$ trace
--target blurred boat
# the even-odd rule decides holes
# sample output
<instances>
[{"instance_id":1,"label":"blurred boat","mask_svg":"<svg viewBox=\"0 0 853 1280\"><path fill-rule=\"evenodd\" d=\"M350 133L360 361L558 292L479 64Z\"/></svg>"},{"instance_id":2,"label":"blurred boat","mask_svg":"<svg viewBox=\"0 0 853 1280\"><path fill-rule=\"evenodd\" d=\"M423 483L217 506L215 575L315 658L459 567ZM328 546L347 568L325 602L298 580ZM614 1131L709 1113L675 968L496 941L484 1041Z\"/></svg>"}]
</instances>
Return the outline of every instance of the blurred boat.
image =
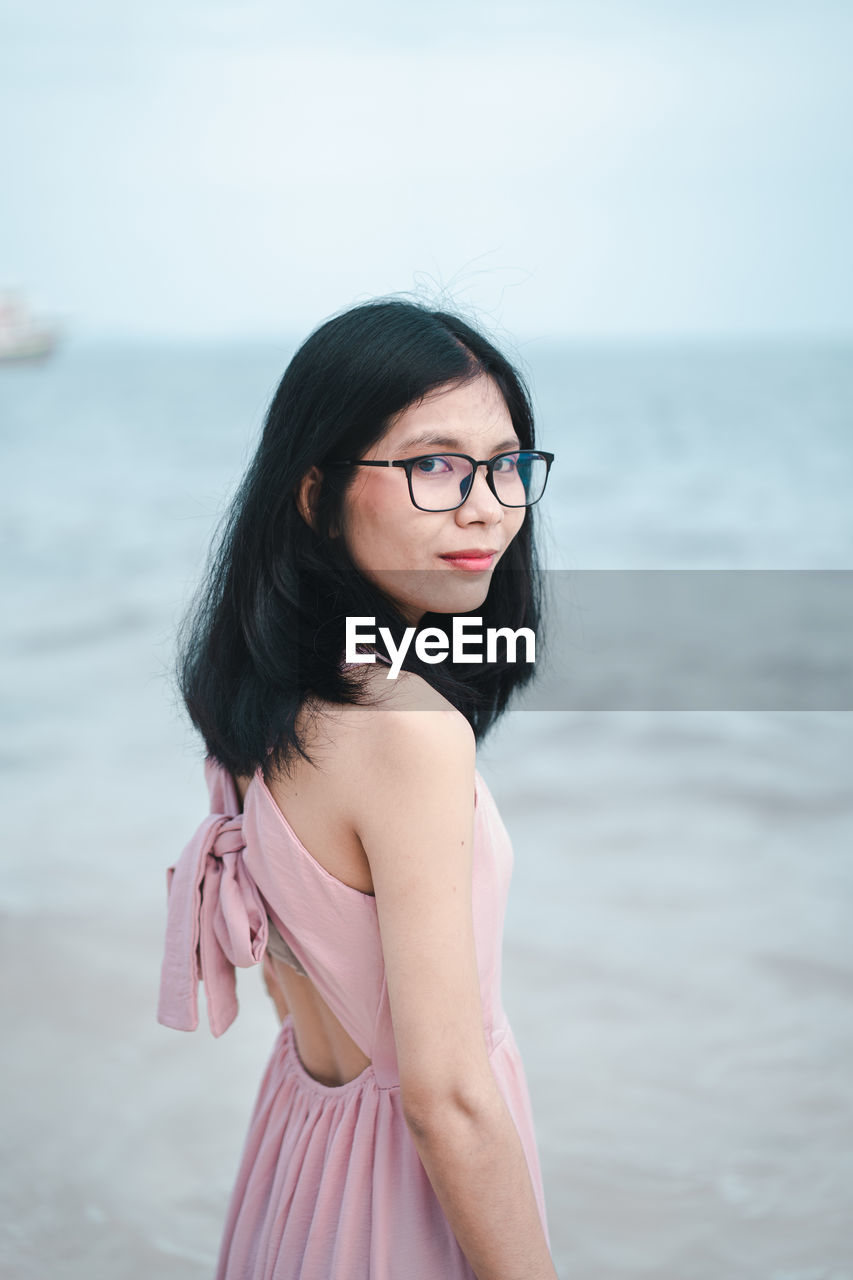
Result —
<instances>
[{"instance_id":1,"label":"blurred boat","mask_svg":"<svg viewBox=\"0 0 853 1280\"><path fill-rule=\"evenodd\" d=\"M56 327L36 319L22 300L13 294L1 294L0 299L0 364L44 359L53 353L59 340L59 331Z\"/></svg>"}]
</instances>

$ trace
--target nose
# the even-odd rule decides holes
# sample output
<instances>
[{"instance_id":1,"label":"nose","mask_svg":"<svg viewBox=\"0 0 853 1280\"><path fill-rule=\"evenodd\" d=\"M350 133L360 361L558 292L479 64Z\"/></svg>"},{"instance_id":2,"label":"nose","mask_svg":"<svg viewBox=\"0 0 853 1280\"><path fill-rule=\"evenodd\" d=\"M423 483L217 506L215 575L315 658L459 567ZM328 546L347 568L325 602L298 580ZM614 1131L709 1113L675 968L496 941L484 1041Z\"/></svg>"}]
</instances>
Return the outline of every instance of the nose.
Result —
<instances>
[{"instance_id":1,"label":"nose","mask_svg":"<svg viewBox=\"0 0 853 1280\"><path fill-rule=\"evenodd\" d=\"M491 522L503 518L503 508L489 486L486 465L481 463L475 469L473 474L467 481L468 487L464 502L457 510L469 519L487 519Z\"/></svg>"}]
</instances>

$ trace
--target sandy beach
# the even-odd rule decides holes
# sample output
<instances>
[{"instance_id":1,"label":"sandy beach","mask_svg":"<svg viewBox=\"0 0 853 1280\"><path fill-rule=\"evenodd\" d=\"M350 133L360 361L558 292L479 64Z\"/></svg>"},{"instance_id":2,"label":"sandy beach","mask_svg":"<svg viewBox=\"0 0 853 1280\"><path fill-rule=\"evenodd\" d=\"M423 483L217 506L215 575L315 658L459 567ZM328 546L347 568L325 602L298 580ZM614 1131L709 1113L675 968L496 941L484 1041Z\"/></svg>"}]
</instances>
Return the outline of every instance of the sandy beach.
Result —
<instances>
[{"instance_id":1,"label":"sandy beach","mask_svg":"<svg viewBox=\"0 0 853 1280\"><path fill-rule=\"evenodd\" d=\"M849 1192L853 1170L851 871L850 717L786 716L581 716L518 713L480 759L514 841L516 865L505 947L505 999L528 1071L545 1178L553 1247L561 1277L838 1280L850 1275ZM61 888L43 895L42 907L4 911L4 1148L4 1274L17 1277L204 1277L212 1272L221 1219L257 1083L276 1028L257 970L240 973L241 1017L224 1038L168 1032L153 1021L162 936L161 870L194 820L203 795L193 762L166 736L131 790L116 761L93 772L71 759L66 787L79 789L78 812L57 806L51 773L28 783L29 817L12 819L14 847L40 853L35 877L59 886L75 864L73 907ZM90 790L112 799L100 834Z\"/></svg>"}]
</instances>

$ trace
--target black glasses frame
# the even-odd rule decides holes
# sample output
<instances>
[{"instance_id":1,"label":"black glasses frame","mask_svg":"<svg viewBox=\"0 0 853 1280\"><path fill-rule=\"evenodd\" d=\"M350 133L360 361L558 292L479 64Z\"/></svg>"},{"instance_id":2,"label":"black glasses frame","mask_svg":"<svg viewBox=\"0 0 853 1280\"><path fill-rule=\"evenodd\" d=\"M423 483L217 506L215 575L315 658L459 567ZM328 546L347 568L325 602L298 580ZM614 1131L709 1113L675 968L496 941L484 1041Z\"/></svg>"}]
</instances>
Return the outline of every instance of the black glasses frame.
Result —
<instances>
[{"instance_id":1,"label":"black glasses frame","mask_svg":"<svg viewBox=\"0 0 853 1280\"><path fill-rule=\"evenodd\" d=\"M359 466L396 467L405 469L411 502L417 509L431 512L456 510L463 505L470 495L477 470L481 465L487 468L487 482L491 492L502 506L514 509L526 508L535 505L544 495L551 466L554 460L554 454L540 450L516 450L502 453L488 460L478 460L469 455L450 452L427 454L400 460L336 460L325 464L330 467ZM415 464L431 458L445 458L452 457L465 459L472 465L471 482L465 495L459 502L448 508L422 508L415 500L412 481L412 471ZM524 453L543 458L546 462L546 473L541 495L532 502L521 504L505 503L497 492L493 477L494 467L506 457L517 458Z\"/></svg>"}]
</instances>

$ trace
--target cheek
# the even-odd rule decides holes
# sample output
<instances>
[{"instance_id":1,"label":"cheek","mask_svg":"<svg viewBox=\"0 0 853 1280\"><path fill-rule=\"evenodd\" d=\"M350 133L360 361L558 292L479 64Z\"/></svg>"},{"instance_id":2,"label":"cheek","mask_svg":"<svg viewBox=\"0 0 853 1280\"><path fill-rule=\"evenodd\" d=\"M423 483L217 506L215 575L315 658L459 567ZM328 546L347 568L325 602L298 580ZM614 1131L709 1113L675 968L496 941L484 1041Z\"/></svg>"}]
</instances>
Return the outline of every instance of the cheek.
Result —
<instances>
[{"instance_id":1,"label":"cheek","mask_svg":"<svg viewBox=\"0 0 853 1280\"><path fill-rule=\"evenodd\" d=\"M525 509L514 509L512 512L511 535L511 541L519 533L524 523L527 513Z\"/></svg>"},{"instance_id":2,"label":"cheek","mask_svg":"<svg viewBox=\"0 0 853 1280\"><path fill-rule=\"evenodd\" d=\"M344 510L343 532L347 547L356 559L360 549L370 551L385 544L399 532L400 520L396 502L392 494L383 493L381 489L377 492L360 492L357 499L347 504Z\"/></svg>"},{"instance_id":3,"label":"cheek","mask_svg":"<svg viewBox=\"0 0 853 1280\"><path fill-rule=\"evenodd\" d=\"M385 541L394 536L400 527L400 512L393 496L379 492L364 503L360 516L360 526L365 537L369 538L372 542Z\"/></svg>"}]
</instances>

